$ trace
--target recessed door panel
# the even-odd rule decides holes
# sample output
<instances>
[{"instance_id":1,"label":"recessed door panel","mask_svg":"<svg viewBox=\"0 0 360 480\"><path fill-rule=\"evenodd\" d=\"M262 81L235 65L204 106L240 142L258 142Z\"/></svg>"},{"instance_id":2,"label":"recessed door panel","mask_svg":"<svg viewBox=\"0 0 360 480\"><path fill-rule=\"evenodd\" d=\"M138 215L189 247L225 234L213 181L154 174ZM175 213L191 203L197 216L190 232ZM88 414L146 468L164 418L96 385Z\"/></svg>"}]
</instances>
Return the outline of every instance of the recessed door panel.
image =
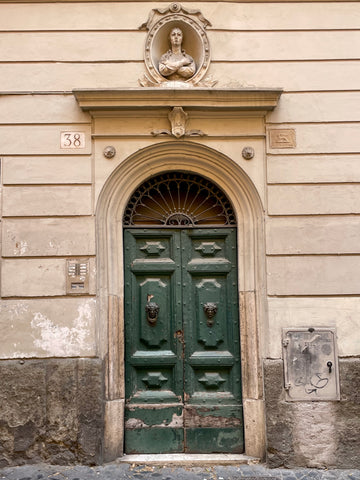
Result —
<instances>
[{"instance_id":1,"label":"recessed door panel","mask_svg":"<svg viewBox=\"0 0 360 480\"><path fill-rule=\"evenodd\" d=\"M243 452L243 442L241 396L241 383L237 281L236 236L236 229L195 229L182 231L183 267L184 302L183 307L185 351L185 418L186 440L185 451L202 453L208 452L211 447L211 452Z\"/></svg>"}]
</instances>

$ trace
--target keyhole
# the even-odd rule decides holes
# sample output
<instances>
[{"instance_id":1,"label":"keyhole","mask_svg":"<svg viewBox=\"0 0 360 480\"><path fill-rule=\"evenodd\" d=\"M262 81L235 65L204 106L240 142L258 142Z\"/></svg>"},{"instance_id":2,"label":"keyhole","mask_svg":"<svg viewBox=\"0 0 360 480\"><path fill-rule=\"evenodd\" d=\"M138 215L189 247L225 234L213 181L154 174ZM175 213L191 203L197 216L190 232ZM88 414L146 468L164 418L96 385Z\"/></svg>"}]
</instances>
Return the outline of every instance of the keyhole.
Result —
<instances>
[{"instance_id":1,"label":"keyhole","mask_svg":"<svg viewBox=\"0 0 360 480\"><path fill-rule=\"evenodd\" d=\"M333 362L329 361L327 363L328 370L329 368L329 373L331 373L332 369L332 363Z\"/></svg>"}]
</instances>

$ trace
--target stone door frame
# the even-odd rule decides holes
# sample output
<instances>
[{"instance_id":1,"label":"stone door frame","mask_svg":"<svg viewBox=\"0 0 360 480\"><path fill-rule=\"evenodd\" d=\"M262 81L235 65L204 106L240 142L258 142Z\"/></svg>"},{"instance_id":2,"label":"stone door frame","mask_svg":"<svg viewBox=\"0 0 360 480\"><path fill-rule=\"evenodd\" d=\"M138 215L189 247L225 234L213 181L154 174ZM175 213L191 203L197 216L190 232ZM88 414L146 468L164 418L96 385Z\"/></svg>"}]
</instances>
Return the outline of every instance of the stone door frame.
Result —
<instances>
[{"instance_id":1,"label":"stone door frame","mask_svg":"<svg viewBox=\"0 0 360 480\"><path fill-rule=\"evenodd\" d=\"M265 260L264 219L264 208L255 185L236 161L217 151L201 144L201 137L189 142L184 134L180 139L171 131L166 130L172 141L155 140L142 118L150 118L159 122L159 129L169 117L169 112L185 108L186 112L201 113L201 118L218 127L206 138L214 145L223 145L224 140L229 147L236 139L236 134L239 130L237 119L244 115L248 117L257 117L261 123L267 113L277 107L282 89L178 88L170 89L157 87L108 90L73 90L80 108L92 115L95 153L104 148L101 138L114 138L114 134L106 131L115 119L127 119L132 116L138 120L129 130L126 120L122 128L116 127L116 145L126 149L128 138L140 138L148 146L129 156L116 167L106 181L98 199L96 213L97 243L97 294L98 315L97 319L99 356L103 359L105 367L105 386L104 461L111 461L123 454L124 375L123 368L124 351L123 306L123 252L122 219L124 209L132 193L147 178L157 173L181 169L210 179L222 189L232 203L237 217L238 239L238 278L239 282L242 382L244 414L245 450L246 455L265 458L265 410L264 406L262 360L265 355L264 337L267 332ZM265 128L258 132L263 142L262 156L265 151ZM234 126L234 133L228 133L224 118ZM239 144L233 144L234 152ZM105 125L100 121L106 117ZM194 130L201 135L205 132Z\"/></svg>"},{"instance_id":2,"label":"stone door frame","mask_svg":"<svg viewBox=\"0 0 360 480\"><path fill-rule=\"evenodd\" d=\"M263 217L263 208L255 186L239 165L223 154L203 145L186 141L169 141L144 148L129 157L119 165L108 179L99 197L96 214L97 226L98 312L98 330L100 353L105 363L105 401L104 456L106 462L123 455L124 409L124 321L123 298L124 294L123 259L123 232L122 219L124 210L131 195L141 183L150 176L158 173L181 170L200 175L211 180L221 188L232 203L237 217L238 229L238 268L240 311L242 382L244 412L245 454L263 458L265 451L265 417L263 393L262 355L263 349L261 338L265 325L265 263Z\"/></svg>"}]
</instances>

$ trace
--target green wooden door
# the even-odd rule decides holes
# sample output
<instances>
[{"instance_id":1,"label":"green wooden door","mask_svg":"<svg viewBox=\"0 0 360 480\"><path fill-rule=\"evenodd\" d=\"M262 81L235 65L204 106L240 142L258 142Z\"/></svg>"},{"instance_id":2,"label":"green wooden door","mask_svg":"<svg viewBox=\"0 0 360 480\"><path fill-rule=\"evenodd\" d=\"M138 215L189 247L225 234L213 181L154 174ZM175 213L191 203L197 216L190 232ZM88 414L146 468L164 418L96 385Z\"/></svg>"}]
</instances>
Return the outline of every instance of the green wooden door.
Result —
<instances>
[{"instance_id":1,"label":"green wooden door","mask_svg":"<svg viewBox=\"0 0 360 480\"><path fill-rule=\"evenodd\" d=\"M236 230L232 228L204 229L129 229L124 232L125 250L125 318L126 364L125 453L160 453L183 452L203 453L220 452L243 452L243 430L241 396L241 381L236 253Z\"/></svg>"}]
</instances>

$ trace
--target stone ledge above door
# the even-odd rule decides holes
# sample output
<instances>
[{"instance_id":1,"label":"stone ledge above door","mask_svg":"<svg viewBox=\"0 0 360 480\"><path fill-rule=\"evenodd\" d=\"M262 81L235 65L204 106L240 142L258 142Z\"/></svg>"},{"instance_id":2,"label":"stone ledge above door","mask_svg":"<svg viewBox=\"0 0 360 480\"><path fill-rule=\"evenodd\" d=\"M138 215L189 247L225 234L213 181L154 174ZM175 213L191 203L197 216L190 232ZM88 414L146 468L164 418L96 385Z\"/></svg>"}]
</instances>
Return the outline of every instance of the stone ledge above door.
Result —
<instances>
[{"instance_id":1,"label":"stone ledge above door","mask_svg":"<svg viewBox=\"0 0 360 480\"><path fill-rule=\"evenodd\" d=\"M110 111L127 109L131 108L142 109L156 108L168 106L197 107L227 111L242 110L259 112L272 110L276 107L283 89L278 88L270 89L205 89L199 88L173 89L156 87L158 88L140 88L96 90L88 89L75 89L73 92L81 108L86 111Z\"/></svg>"},{"instance_id":2,"label":"stone ledge above door","mask_svg":"<svg viewBox=\"0 0 360 480\"><path fill-rule=\"evenodd\" d=\"M263 118L267 112L276 108L282 89L243 89L157 88L144 88L109 90L73 90L74 95L83 111L88 111L94 119L93 138L147 138L172 137L177 139L202 137L230 139L253 138L264 138L265 134Z\"/></svg>"}]
</instances>

